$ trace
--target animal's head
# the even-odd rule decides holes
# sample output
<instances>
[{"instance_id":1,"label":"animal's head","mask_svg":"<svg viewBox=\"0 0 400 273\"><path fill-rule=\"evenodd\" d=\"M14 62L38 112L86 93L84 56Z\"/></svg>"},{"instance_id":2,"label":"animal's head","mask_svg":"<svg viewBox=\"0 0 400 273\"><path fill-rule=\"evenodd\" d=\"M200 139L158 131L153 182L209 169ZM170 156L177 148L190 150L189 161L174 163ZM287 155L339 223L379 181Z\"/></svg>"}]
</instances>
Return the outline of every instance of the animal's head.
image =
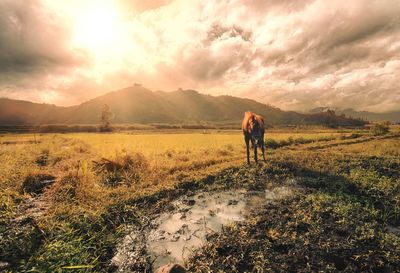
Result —
<instances>
[{"instance_id":1,"label":"animal's head","mask_svg":"<svg viewBox=\"0 0 400 273\"><path fill-rule=\"evenodd\" d=\"M249 120L249 126L251 131L252 131L256 128L258 124L256 118L254 114L252 114Z\"/></svg>"},{"instance_id":2,"label":"animal's head","mask_svg":"<svg viewBox=\"0 0 400 273\"><path fill-rule=\"evenodd\" d=\"M260 141L261 143L261 130L260 125L255 116L256 115L252 115L249 121L249 123L252 139L253 137L254 143L257 145Z\"/></svg>"}]
</instances>

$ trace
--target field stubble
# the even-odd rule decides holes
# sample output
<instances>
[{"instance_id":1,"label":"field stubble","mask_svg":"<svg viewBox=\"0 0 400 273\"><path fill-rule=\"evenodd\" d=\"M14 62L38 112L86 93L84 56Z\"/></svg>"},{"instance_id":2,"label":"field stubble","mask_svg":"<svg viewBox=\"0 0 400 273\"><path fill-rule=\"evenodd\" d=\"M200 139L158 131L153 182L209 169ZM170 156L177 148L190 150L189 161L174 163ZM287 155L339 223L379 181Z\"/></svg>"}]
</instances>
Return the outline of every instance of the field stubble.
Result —
<instances>
[{"instance_id":1,"label":"field stubble","mask_svg":"<svg viewBox=\"0 0 400 273\"><path fill-rule=\"evenodd\" d=\"M3 163L0 173L1 205L0 230L1 245L0 262L6 262L11 270L55 271L62 270L99 271L110 266L109 262L119 238L125 233L124 227L127 222L146 226L148 216L165 210L172 199L197 188L229 186L255 188L263 188L281 184L289 179L294 179L307 191L272 207L265 207L254 213L253 219L228 228L229 232L215 235L187 264L191 271L207 270L225 272L242 272L246 270L287 270L303 268L308 264L312 268L338 269L343 264L350 270L373 268L393 269L397 264L394 257L399 254L399 236L387 231L387 227L399 226L399 138L393 135L376 137L365 131L268 132L266 142L268 150L267 164L261 165L243 166L245 155L243 136L238 132L221 133L209 132L178 134L73 134L5 135L0 138L0 157ZM343 238L335 239L325 230L343 228L353 243L343 249ZM138 270L148 262L147 257L138 257ZM323 258L322 251L334 253ZM378 254L365 254L377 248ZM289 256L300 259L289 263ZM300 258L305 253L310 256L305 260ZM239 240L232 241L235 234Z\"/></svg>"}]
</instances>

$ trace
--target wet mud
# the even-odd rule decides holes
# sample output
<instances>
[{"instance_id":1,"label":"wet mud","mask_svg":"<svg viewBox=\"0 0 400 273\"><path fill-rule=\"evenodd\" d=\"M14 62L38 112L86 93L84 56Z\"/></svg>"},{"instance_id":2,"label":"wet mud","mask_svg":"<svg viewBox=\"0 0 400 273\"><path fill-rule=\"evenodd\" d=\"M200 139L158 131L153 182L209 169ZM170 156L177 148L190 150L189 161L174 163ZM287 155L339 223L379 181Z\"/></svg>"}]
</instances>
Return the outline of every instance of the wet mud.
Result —
<instances>
[{"instance_id":1,"label":"wet mud","mask_svg":"<svg viewBox=\"0 0 400 273\"><path fill-rule=\"evenodd\" d=\"M174 263L185 264L185 260L192 255L194 251L203 245L206 241L208 236L222 231L224 227L232 223L245 220L251 211L255 210L270 202L284 198L291 194L291 190L286 187L278 187L274 189L262 191L248 191L243 189L219 191L214 192L206 191L191 195L187 195L177 199L172 203L174 210L157 215L151 220L149 226L144 230L139 230L134 227L129 227L127 234L117 248L117 253L112 260L113 264L121 271L129 270L130 265L144 262L145 259L150 263L152 268L154 269L171 262Z\"/></svg>"}]
</instances>

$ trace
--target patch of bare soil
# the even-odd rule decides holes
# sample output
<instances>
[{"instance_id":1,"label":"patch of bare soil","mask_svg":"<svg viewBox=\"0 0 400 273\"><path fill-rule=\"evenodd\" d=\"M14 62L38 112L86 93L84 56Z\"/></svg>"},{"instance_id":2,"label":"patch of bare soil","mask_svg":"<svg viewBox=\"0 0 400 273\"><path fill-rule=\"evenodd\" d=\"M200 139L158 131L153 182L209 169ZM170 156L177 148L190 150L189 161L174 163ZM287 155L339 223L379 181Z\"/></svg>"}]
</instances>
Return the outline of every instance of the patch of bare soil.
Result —
<instances>
[{"instance_id":1,"label":"patch of bare soil","mask_svg":"<svg viewBox=\"0 0 400 273\"><path fill-rule=\"evenodd\" d=\"M0 271L4 270L7 271L17 266L20 260L24 259L30 256L39 246L41 244L44 237L44 233L37 224L37 219L45 213L48 207L48 205L42 194L37 196L28 198L20 206L15 218L11 219L0 219L0 245Z\"/></svg>"},{"instance_id":2,"label":"patch of bare soil","mask_svg":"<svg viewBox=\"0 0 400 273\"><path fill-rule=\"evenodd\" d=\"M46 174L40 174L32 174L27 176L22 185L21 191L22 190L31 194L31 196L24 199L20 204L13 218L11 219L3 217L0 217L0 272L4 271L8 271L17 266L20 260L22 260L30 256L39 246L41 244L44 237L44 233L37 224L37 220L45 214L49 206L49 204L43 193L49 186L54 183L56 177Z\"/></svg>"}]
</instances>

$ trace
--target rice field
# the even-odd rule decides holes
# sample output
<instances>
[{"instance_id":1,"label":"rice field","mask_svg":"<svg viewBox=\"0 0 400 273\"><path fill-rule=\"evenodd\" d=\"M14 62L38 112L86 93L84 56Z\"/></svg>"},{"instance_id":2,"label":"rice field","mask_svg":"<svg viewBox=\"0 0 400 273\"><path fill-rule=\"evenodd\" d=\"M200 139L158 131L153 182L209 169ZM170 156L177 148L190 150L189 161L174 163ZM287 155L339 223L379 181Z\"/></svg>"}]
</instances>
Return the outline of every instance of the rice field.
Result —
<instances>
[{"instance_id":1,"label":"rice field","mask_svg":"<svg viewBox=\"0 0 400 273\"><path fill-rule=\"evenodd\" d=\"M8 263L7 272L48 272L74 270L81 272L102 272L110 269L110 260L127 222L146 225L147 214L164 212L168 208L171 199L198 188L217 187L244 187L262 189L297 179L300 186L306 190L299 192L301 207L297 207L295 203L285 204L295 213L311 215L320 213L321 203L335 207L337 215L350 215L354 218L367 217L366 223L374 223L395 225L399 222L398 184L398 162L400 154L400 145L397 126L388 135L374 136L367 130L304 129L270 129L266 133L267 163L247 165L243 137L240 131L146 131L102 133L32 134L5 134L0 136L0 202L0 270L2 262ZM223 239L215 241L205 249L198 260L189 260L188 265L194 273L196 267L203 266L210 271L229 272L223 265L225 256L208 256L207 252L233 243L227 234ZM236 229L231 232L244 241L237 241L237 255L245 255L239 251L247 248L246 237ZM392 257L398 253L396 246L387 253L391 266L396 265ZM348 190L348 184L358 187L361 195L352 195ZM362 204L367 204L366 210L355 216L348 210L359 209ZM140 257L141 261L136 264L137 268L147 268L147 257ZM257 229L253 222L247 222L243 229ZM221 268L208 267L213 259ZM388 248L389 241L382 239L383 248ZM266 215L258 213L255 218L265 219ZM254 265L248 263L248 269L255 269ZM323 236L315 229L314 236ZM267 248L266 252L274 253L274 249ZM262 250L256 255L266 255ZM276 220L269 226L280 223ZM273 213L269 217L279 217Z\"/></svg>"},{"instance_id":2,"label":"rice field","mask_svg":"<svg viewBox=\"0 0 400 273\"><path fill-rule=\"evenodd\" d=\"M105 157L111 157L122 152L139 152L155 160L159 157L163 157L166 152L170 152L180 154L202 154L206 151L210 153L227 149L234 149L239 153L244 147L243 134L239 131L204 131L206 132L166 133L159 133L155 132L149 133L144 132L134 133L111 133L107 134L95 133L46 134L6 134L0 136L0 144L7 144L8 143L22 145L36 143L34 142L50 144L48 140L60 138L76 139L90 145L97 155ZM305 132L280 132L268 131L265 138L277 141L288 140L289 138L298 139L317 140L325 138L335 138L350 134L332 130L326 131Z\"/></svg>"}]
</instances>

